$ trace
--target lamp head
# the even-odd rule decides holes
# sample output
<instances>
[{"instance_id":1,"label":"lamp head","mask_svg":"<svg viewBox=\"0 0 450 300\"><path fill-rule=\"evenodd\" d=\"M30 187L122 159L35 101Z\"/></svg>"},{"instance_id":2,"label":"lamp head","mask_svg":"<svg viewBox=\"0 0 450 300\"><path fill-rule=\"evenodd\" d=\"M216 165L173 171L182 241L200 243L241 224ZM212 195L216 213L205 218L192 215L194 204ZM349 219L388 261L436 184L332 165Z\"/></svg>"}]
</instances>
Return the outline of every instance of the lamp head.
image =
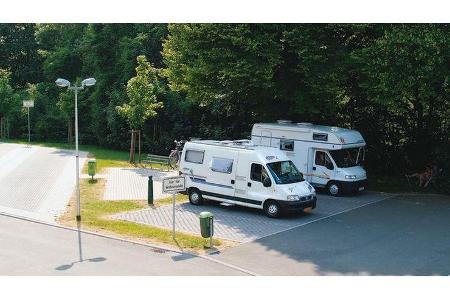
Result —
<instances>
[{"instance_id":1,"label":"lamp head","mask_svg":"<svg viewBox=\"0 0 450 300\"><path fill-rule=\"evenodd\" d=\"M70 82L68 80L60 78L58 78L55 82L57 86L62 87L68 87L70 86Z\"/></svg>"},{"instance_id":2,"label":"lamp head","mask_svg":"<svg viewBox=\"0 0 450 300\"><path fill-rule=\"evenodd\" d=\"M95 78L86 78L88 79L84 79L82 82L82 86L91 86L95 85L96 81Z\"/></svg>"}]
</instances>

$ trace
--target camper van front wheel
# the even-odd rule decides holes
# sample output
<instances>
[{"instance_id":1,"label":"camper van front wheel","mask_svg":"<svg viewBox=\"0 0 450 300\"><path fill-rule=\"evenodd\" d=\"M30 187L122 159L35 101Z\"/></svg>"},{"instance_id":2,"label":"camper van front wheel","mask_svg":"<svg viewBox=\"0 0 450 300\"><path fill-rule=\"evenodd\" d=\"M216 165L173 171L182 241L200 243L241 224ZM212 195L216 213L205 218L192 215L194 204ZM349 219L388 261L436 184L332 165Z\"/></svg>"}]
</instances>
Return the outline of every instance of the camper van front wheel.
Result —
<instances>
[{"instance_id":1,"label":"camper van front wheel","mask_svg":"<svg viewBox=\"0 0 450 300\"><path fill-rule=\"evenodd\" d=\"M327 187L329 194L333 196L337 196L339 195L341 191L340 192L340 187L338 183L334 182L329 182L331 183L328 183Z\"/></svg>"},{"instance_id":2,"label":"camper van front wheel","mask_svg":"<svg viewBox=\"0 0 450 300\"><path fill-rule=\"evenodd\" d=\"M276 218L280 216L281 212L281 206L275 201L269 200L271 201L267 201L264 206L264 210L267 216L272 218Z\"/></svg>"},{"instance_id":3,"label":"camper van front wheel","mask_svg":"<svg viewBox=\"0 0 450 300\"><path fill-rule=\"evenodd\" d=\"M196 205L201 205L203 201L202 195L198 189L193 188L189 190L189 200L191 204Z\"/></svg>"}]
</instances>

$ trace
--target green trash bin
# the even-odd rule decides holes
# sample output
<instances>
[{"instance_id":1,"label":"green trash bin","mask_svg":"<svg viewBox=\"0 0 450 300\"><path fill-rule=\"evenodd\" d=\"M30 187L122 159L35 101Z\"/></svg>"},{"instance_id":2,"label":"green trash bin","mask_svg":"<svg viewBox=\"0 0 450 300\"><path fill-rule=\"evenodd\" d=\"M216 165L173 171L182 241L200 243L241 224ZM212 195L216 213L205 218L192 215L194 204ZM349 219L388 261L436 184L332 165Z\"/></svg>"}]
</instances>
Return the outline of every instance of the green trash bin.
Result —
<instances>
[{"instance_id":1,"label":"green trash bin","mask_svg":"<svg viewBox=\"0 0 450 300\"><path fill-rule=\"evenodd\" d=\"M208 212L201 212L199 216L200 220L200 222L201 236L204 238L209 238L213 236L214 232L213 223L213 219L214 217L212 213Z\"/></svg>"},{"instance_id":2,"label":"green trash bin","mask_svg":"<svg viewBox=\"0 0 450 300\"><path fill-rule=\"evenodd\" d=\"M92 177L92 181L94 177L94 176L96 173L96 159L89 159L88 164L88 175Z\"/></svg>"}]
</instances>

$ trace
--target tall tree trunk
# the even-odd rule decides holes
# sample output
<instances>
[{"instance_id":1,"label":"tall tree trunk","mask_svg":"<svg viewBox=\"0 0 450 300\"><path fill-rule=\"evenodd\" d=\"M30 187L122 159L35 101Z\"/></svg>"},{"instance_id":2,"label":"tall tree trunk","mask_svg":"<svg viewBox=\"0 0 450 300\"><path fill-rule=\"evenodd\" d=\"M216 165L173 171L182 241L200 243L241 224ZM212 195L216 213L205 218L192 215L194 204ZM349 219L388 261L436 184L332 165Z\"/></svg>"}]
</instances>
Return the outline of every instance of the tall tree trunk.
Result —
<instances>
[{"instance_id":1,"label":"tall tree trunk","mask_svg":"<svg viewBox=\"0 0 450 300\"><path fill-rule=\"evenodd\" d=\"M9 140L10 137L10 128L9 119L10 118L6 117L6 134L7 132L6 136Z\"/></svg>"},{"instance_id":2,"label":"tall tree trunk","mask_svg":"<svg viewBox=\"0 0 450 300\"><path fill-rule=\"evenodd\" d=\"M68 121L68 125L67 123L68 129L67 135L68 143L70 146L73 142L73 128L72 121L69 117Z\"/></svg>"},{"instance_id":3,"label":"tall tree trunk","mask_svg":"<svg viewBox=\"0 0 450 300\"><path fill-rule=\"evenodd\" d=\"M139 129L138 134L138 140L139 156L139 163L141 163L141 132Z\"/></svg>"},{"instance_id":4,"label":"tall tree trunk","mask_svg":"<svg viewBox=\"0 0 450 300\"><path fill-rule=\"evenodd\" d=\"M135 163L135 130L131 130L131 137L130 154L130 163Z\"/></svg>"}]
</instances>

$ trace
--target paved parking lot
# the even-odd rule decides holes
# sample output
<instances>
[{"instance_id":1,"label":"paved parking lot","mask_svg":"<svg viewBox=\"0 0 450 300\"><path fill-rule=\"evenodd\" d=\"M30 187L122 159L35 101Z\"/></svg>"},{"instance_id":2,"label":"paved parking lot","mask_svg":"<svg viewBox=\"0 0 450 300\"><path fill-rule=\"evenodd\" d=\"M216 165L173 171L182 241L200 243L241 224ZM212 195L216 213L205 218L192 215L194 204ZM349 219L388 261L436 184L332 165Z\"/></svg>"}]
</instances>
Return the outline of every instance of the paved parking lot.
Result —
<instances>
[{"instance_id":1,"label":"paved parking lot","mask_svg":"<svg viewBox=\"0 0 450 300\"><path fill-rule=\"evenodd\" d=\"M56 148L37 147L35 146L29 147L19 144L0 143L0 211L31 218L45 221L54 222L56 217L64 211L69 200L74 190L75 184L75 160L73 151L54 149ZM80 152L80 164L83 165L87 154L84 152Z\"/></svg>"},{"instance_id":2,"label":"paved parking lot","mask_svg":"<svg viewBox=\"0 0 450 300\"><path fill-rule=\"evenodd\" d=\"M399 195L356 209L269 236L225 250L214 257L224 262L236 265L261 275L395 275L437 275L450 276L450 196L434 195L408 195Z\"/></svg>"},{"instance_id":3,"label":"paved parking lot","mask_svg":"<svg viewBox=\"0 0 450 300\"><path fill-rule=\"evenodd\" d=\"M230 207L225 207L218 205L215 201L202 206L196 206L186 203L176 205L176 222L177 230L198 235L200 235L199 221L198 216L202 211L209 211L213 213L215 217L215 237L240 242L249 242L270 235L297 227L336 214L383 200L391 196L387 194L370 192L366 192L356 196L339 197L338 198L320 194L318 196L317 208L310 213L296 214L291 215L278 219L271 219L265 216L262 210L244 208L236 206ZM172 205L153 208L149 208L142 210L115 215L113 218L155 226L168 229L172 229Z\"/></svg>"},{"instance_id":4,"label":"paved parking lot","mask_svg":"<svg viewBox=\"0 0 450 300\"><path fill-rule=\"evenodd\" d=\"M148 194L148 177L153 175L153 189L154 199L160 199L170 197L171 195L162 192L162 178L166 177L175 176L179 173L175 171L168 172L164 171L140 168L106 168L106 184L103 199L106 200L147 200Z\"/></svg>"}]
</instances>

